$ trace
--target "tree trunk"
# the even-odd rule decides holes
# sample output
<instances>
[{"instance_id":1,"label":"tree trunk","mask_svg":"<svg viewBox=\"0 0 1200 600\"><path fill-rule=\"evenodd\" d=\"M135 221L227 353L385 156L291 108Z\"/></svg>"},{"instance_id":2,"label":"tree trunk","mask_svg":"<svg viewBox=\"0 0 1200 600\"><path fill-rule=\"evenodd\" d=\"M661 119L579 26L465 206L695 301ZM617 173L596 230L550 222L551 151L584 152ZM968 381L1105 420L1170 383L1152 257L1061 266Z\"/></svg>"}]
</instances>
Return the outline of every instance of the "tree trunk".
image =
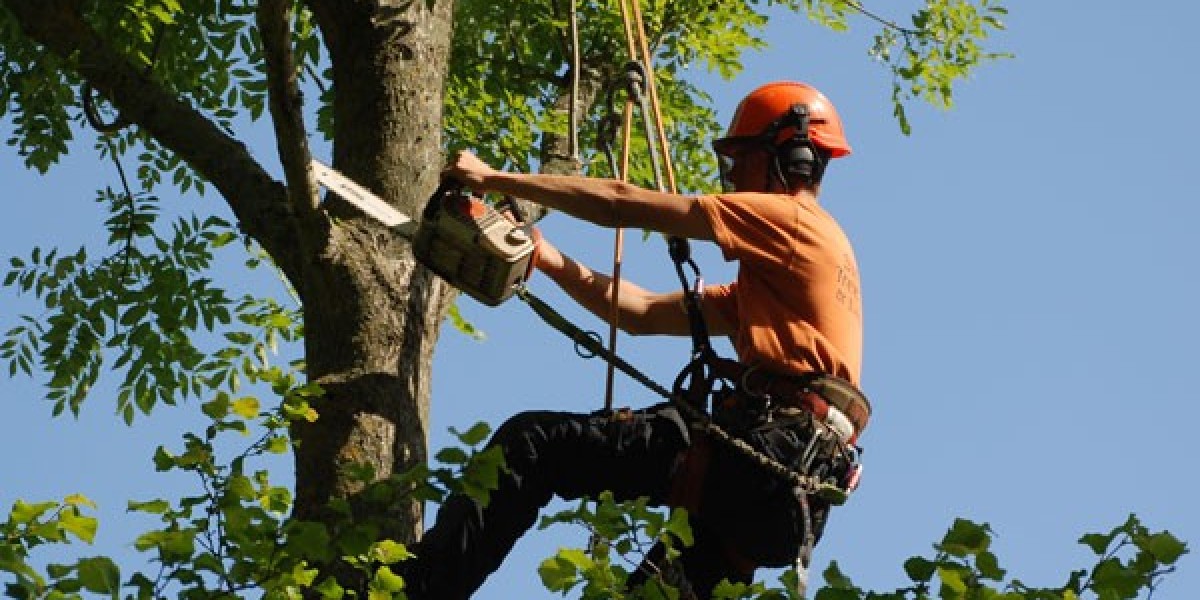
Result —
<instances>
[{"instance_id":1,"label":"tree trunk","mask_svg":"<svg viewBox=\"0 0 1200 600\"><path fill-rule=\"evenodd\" d=\"M426 460L432 354L453 290L414 261L408 241L396 238L363 215L341 209L324 247L307 266L299 289L304 301L307 368L311 379L321 384L326 394L317 407L318 421L293 427L296 441L296 516L301 519L321 519L330 498L351 498L365 485L348 473L347 467L369 467L375 479L385 478ZM417 215L436 185L442 164L441 115L451 32L452 3L447 1L353 2L339 0L312 3L332 56L336 130L334 144L334 166L408 214ZM407 542L417 539L422 528L420 503L410 502L390 507L387 514L360 514L356 517L386 516L384 536Z\"/></svg>"}]
</instances>

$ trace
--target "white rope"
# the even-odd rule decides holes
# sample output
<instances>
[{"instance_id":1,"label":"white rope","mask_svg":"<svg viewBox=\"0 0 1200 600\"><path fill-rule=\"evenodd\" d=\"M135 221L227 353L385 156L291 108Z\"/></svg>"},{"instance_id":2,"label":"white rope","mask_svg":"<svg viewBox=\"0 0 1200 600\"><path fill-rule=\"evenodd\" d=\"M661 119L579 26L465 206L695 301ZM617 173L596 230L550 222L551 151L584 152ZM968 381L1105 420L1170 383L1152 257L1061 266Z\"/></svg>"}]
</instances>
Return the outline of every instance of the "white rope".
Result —
<instances>
[{"instance_id":1,"label":"white rope","mask_svg":"<svg viewBox=\"0 0 1200 600\"><path fill-rule=\"evenodd\" d=\"M569 119L569 127L568 150L571 157L578 165L580 161L578 146L578 139L579 117L578 113L581 60L580 56L579 43L578 16L577 0L571 0L571 4L569 17L571 44L571 69Z\"/></svg>"}]
</instances>

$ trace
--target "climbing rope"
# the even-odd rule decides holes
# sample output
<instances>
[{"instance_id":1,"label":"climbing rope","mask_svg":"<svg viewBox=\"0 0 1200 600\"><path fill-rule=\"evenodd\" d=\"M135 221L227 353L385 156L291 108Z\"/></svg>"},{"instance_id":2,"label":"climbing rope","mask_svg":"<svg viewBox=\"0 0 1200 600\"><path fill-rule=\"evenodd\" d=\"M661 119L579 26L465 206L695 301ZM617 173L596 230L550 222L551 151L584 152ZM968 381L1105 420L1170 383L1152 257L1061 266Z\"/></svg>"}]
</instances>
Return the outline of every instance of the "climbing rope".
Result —
<instances>
[{"instance_id":1,"label":"climbing rope","mask_svg":"<svg viewBox=\"0 0 1200 600\"><path fill-rule=\"evenodd\" d=\"M571 0L569 17L571 65L570 90L568 151L572 161L575 161L576 165L580 164L578 135L579 123L579 94L581 61L580 57L577 0Z\"/></svg>"},{"instance_id":2,"label":"climbing rope","mask_svg":"<svg viewBox=\"0 0 1200 600\"><path fill-rule=\"evenodd\" d=\"M621 166L617 170L609 152L609 160L614 176L622 181L628 181L634 107L640 109L655 186L660 191L676 192L675 173L670 158L669 144L665 131L652 68L652 59L646 39L645 26L638 0L623 0L619 2L629 61L626 67L625 80L627 91L622 123L623 137ZM623 262L624 228L618 227L614 229L614 243L612 273L613 288L610 301L608 349L615 353L618 338L621 271ZM613 404L615 369L610 365L606 373L605 409L612 410Z\"/></svg>"}]
</instances>

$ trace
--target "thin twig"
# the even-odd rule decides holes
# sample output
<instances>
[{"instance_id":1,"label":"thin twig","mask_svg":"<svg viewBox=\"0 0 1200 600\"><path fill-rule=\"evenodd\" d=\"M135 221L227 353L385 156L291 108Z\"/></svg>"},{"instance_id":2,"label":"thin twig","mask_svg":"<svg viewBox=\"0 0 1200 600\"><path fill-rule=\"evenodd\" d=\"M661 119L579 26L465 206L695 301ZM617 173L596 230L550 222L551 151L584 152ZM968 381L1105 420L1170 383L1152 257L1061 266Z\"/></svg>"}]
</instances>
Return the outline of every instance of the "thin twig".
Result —
<instances>
[{"instance_id":1,"label":"thin twig","mask_svg":"<svg viewBox=\"0 0 1200 600\"><path fill-rule=\"evenodd\" d=\"M862 3L857 0L841 0L847 5L856 11L870 19L884 26L895 30L907 35L922 35L921 31L903 27L868 10Z\"/></svg>"}]
</instances>

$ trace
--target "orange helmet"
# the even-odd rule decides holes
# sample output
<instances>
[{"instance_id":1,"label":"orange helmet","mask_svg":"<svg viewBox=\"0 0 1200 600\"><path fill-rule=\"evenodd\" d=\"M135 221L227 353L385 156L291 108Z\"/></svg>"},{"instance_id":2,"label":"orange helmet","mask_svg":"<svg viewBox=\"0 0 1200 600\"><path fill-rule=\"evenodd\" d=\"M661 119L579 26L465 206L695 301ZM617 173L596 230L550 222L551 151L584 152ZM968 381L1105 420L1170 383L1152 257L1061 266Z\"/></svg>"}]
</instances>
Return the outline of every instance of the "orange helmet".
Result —
<instances>
[{"instance_id":1,"label":"orange helmet","mask_svg":"<svg viewBox=\"0 0 1200 600\"><path fill-rule=\"evenodd\" d=\"M723 147L741 141L748 141L775 130L775 140L763 140L772 144L779 144L796 135L795 127L789 126L784 120L797 104L806 106L809 126L807 134L813 145L828 152L830 157L835 158L851 154L851 148L845 138L841 121L832 103L819 91L807 84L789 81L779 81L766 84L749 93L739 104L729 128L726 137L715 141L714 146L720 153Z\"/></svg>"}]
</instances>

